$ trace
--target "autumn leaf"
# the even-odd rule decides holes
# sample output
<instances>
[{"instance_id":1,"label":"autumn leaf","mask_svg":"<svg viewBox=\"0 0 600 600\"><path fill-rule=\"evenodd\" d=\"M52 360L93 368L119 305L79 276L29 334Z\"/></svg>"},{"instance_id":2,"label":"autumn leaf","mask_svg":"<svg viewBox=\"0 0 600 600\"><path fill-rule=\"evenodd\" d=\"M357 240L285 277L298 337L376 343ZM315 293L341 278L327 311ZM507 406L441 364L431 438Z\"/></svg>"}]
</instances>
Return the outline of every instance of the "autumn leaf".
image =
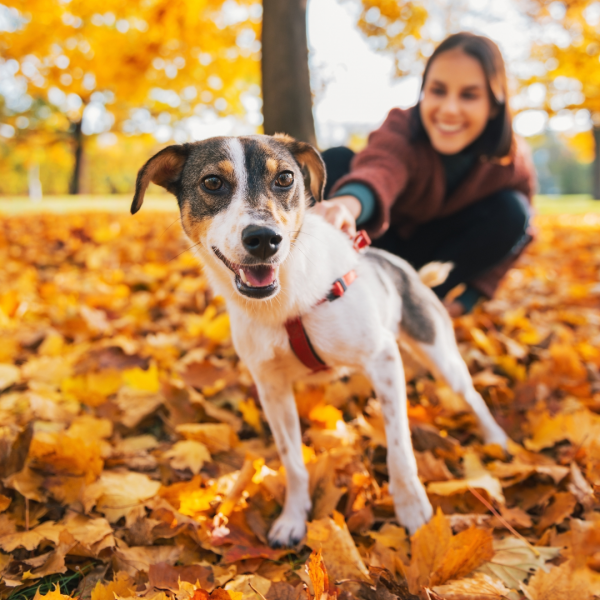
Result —
<instances>
[{"instance_id":1,"label":"autumn leaf","mask_svg":"<svg viewBox=\"0 0 600 600\"><path fill-rule=\"evenodd\" d=\"M481 573L477 573L474 577L448 582L447 584L433 587L432 591L445 600L503 600L510 594L511 590L505 587L501 582Z\"/></svg>"},{"instance_id":2,"label":"autumn leaf","mask_svg":"<svg viewBox=\"0 0 600 600\"><path fill-rule=\"evenodd\" d=\"M92 590L99 600L144 596L153 600L233 600L298 600L304 593L306 550L269 548L268 529L279 515L286 498L286 474L268 429L261 432L262 416L254 383L225 336L224 302L212 296L196 259L184 252L177 224L165 232L164 214L141 214L138 219L102 213L0 218L0 338L0 363L19 370L19 380L0 390L0 571L4 587L32 595L42 577L96 565L77 594ZM600 571L600 527L595 510L600 489L599 366L596 281L600 260L592 250L600 224L600 216L536 217L541 234L504 281L495 299L454 322L462 353L482 395L513 439L508 456L496 447L479 445L475 420L460 397L432 381L420 367L407 372L408 411L419 474L442 512L410 539L396 521L389 489L384 420L369 381L358 373L338 381L294 386L304 427L302 457L308 471L313 511L305 541L320 554L331 584L324 594L349 592L357 586L368 595L410 597L408 588L425 598L515 597L517 593L551 597L554 589L583 596L595 592ZM500 516L491 515L475 494L492 502ZM93 579L110 566L115 582ZM507 524L525 536L507 535ZM10 248L28 248L17 257ZM197 587L194 575L206 574Z\"/></svg>"},{"instance_id":3,"label":"autumn leaf","mask_svg":"<svg viewBox=\"0 0 600 600\"><path fill-rule=\"evenodd\" d=\"M205 445L199 442L193 440L177 441L163 456L170 461L171 466L176 469L189 469L195 475L197 475L205 462L210 462L211 457Z\"/></svg>"},{"instance_id":4,"label":"autumn leaf","mask_svg":"<svg viewBox=\"0 0 600 600\"><path fill-rule=\"evenodd\" d=\"M305 568L312 584L313 596L316 599L321 599L326 591L329 591L329 583L327 571L321 555L321 549L313 550L306 563Z\"/></svg>"},{"instance_id":5,"label":"autumn leaf","mask_svg":"<svg viewBox=\"0 0 600 600\"><path fill-rule=\"evenodd\" d=\"M463 458L465 475L465 479L459 480L442 481L430 483L427 488L430 493L443 496L466 492L471 488L485 490L491 498L500 503L504 503L504 497L500 482L485 469L477 455L472 452L467 452Z\"/></svg>"},{"instance_id":6,"label":"autumn leaf","mask_svg":"<svg viewBox=\"0 0 600 600\"><path fill-rule=\"evenodd\" d=\"M70 595L62 594L60 591L60 586L57 582L53 590L48 591L45 595L40 594L39 589L37 590L33 600L39 600L43 599L48 600L66 600L70 599Z\"/></svg>"},{"instance_id":7,"label":"autumn leaf","mask_svg":"<svg viewBox=\"0 0 600 600\"><path fill-rule=\"evenodd\" d=\"M308 530L306 536L306 544L313 550L321 550L323 561L328 572L334 581L349 579L361 581L370 581L367 569L349 532L341 514L335 512L334 519L328 518L313 521L308 524Z\"/></svg>"},{"instance_id":8,"label":"autumn leaf","mask_svg":"<svg viewBox=\"0 0 600 600\"><path fill-rule=\"evenodd\" d=\"M439 508L432 520L417 531L411 539L411 548L412 554L410 564L406 572L411 593L416 594L423 588L442 584L455 577L461 577L469 573L493 556L492 537L488 531L472 527L453 536L447 520Z\"/></svg>"},{"instance_id":9,"label":"autumn leaf","mask_svg":"<svg viewBox=\"0 0 600 600\"><path fill-rule=\"evenodd\" d=\"M526 540L517 538L513 536L508 536L501 540L493 540L494 555L491 560L482 564L477 570L494 578L499 579L510 589L519 589L521 583L533 572L543 569L547 570L546 563L559 555L561 548L547 547L533 547Z\"/></svg>"}]
</instances>

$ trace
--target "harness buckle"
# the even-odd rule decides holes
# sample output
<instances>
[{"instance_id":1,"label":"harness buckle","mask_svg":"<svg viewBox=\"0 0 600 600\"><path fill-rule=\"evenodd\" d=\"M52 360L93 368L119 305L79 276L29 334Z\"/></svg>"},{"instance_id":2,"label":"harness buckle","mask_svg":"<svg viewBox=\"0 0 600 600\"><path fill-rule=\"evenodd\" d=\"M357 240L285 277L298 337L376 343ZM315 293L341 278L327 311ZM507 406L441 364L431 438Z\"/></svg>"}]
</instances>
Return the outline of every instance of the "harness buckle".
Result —
<instances>
[{"instance_id":1,"label":"harness buckle","mask_svg":"<svg viewBox=\"0 0 600 600\"><path fill-rule=\"evenodd\" d=\"M337 298L342 297L347 289L347 287L343 279L339 277L334 283L331 289L330 293Z\"/></svg>"},{"instance_id":2,"label":"harness buckle","mask_svg":"<svg viewBox=\"0 0 600 600\"><path fill-rule=\"evenodd\" d=\"M356 252L360 252L371 244L371 240L369 236L365 230L361 230L357 232L355 238L354 236L353 248Z\"/></svg>"}]
</instances>

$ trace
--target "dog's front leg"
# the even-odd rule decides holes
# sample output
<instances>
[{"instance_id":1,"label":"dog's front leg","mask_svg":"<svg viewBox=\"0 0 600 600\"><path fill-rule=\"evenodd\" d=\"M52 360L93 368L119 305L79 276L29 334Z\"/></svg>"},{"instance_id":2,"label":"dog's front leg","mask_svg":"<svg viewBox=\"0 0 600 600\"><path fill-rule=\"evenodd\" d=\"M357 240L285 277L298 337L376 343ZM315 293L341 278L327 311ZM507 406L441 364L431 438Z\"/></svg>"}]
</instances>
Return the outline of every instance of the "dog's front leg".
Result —
<instances>
[{"instance_id":1,"label":"dog's front leg","mask_svg":"<svg viewBox=\"0 0 600 600\"><path fill-rule=\"evenodd\" d=\"M311 507L308 474L303 461L300 423L292 388L288 380L269 372L267 381L256 378L260 401L275 440L281 460L286 472L286 494L284 507L282 513L274 523L268 535L271 546L293 546L303 538L306 530L306 518Z\"/></svg>"},{"instance_id":2,"label":"dog's front leg","mask_svg":"<svg viewBox=\"0 0 600 600\"><path fill-rule=\"evenodd\" d=\"M397 518L412 534L421 526L429 521L433 514L432 508L424 488L418 477L417 466L411 441L411 435L408 420L406 390L402 360L395 340L390 335L380 352L372 357L365 368L380 402L384 420L387 442L387 458L390 492L393 498Z\"/></svg>"}]
</instances>

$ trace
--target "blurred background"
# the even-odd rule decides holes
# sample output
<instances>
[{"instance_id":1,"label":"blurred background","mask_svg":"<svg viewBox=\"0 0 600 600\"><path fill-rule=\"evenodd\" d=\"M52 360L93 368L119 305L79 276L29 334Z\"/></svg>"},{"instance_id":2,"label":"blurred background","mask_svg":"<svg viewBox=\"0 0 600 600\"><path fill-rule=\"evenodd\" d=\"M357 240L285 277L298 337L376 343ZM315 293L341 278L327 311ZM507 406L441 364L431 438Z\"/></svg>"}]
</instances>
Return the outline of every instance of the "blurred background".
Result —
<instances>
[{"instance_id":1,"label":"blurred background","mask_svg":"<svg viewBox=\"0 0 600 600\"><path fill-rule=\"evenodd\" d=\"M508 64L516 131L527 138L533 150L541 194L600 198L600 2L589 0L550 1L546 0L421 0L262 0L142 0L138 2L107 0L0 0L0 196L28 196L34 202L45 196L76 194L131 194L138 169L152 153L169 143L180 143L220 135L283 131L324 148L344 144L359 150L393 106L408 107L416 103L423 64L438 42L452 32L466 30L487 35L498 43Z\"/></svg>"}]
</instances>

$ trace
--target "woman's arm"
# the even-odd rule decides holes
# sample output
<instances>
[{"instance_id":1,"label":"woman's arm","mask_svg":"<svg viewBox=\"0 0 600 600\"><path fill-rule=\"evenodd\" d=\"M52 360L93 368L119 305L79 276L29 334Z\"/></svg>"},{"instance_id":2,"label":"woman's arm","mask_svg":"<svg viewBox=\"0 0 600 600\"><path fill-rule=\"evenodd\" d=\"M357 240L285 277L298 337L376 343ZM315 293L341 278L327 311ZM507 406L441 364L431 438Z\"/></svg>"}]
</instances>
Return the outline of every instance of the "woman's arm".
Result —
<instances>
[{"instance_id":1,"label":"woman's arm","mask_svg":"<svg viewBox=\"0 0 600 600\"><path fill-rule=\"evenodd\" d=\"M413 152L409 138L409 111L393 109L381 127L370 135L368 146L353 159L351 172L339 180L332 189L332 193L346 185L355 183L367 186L373 193L377 204L373 216L364 226L372 237L380 236L389 226L390 209L406 186L409 178L409 170L408 163Z\"/></svg>"}]
</instances>

